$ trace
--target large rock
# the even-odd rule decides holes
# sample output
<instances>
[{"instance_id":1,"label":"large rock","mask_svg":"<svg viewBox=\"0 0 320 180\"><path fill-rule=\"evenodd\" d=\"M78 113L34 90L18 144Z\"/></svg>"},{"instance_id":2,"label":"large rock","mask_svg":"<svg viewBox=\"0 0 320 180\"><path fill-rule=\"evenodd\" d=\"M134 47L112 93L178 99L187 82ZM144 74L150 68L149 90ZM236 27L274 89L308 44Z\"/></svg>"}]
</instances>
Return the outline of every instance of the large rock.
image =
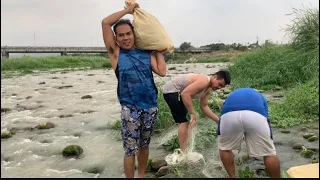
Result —
<instances>
[{"instance_id":1,"label":"large rock","mask_svg":"<svg viewBox=\"0 0 320 180\"><path fill-rule=\"evenodd\" d=\"M292 145L292 148L295 149L301 150L303 145L299 143L296 143Z\"/></svg>"},{"instance_id":2,"label":"large rock","mask_svg":"<svg viewBox=\"0 0 320 180\"><path fill-rule=\"evenodd\" d=\"M162 167L165 166L167 166L167 161L166 163L165 159L153 159L151 165L152 170L157 171Z\"/></svg>"},{"instance_id":3,"label":"large rock","mask_svg":"<svg viewBox=\"0 0 320 180\"><path fill-rule=\"evenodd\" d=\"M308 138L309 143L310 142L313 142L318 140L318 136L315 135Z\"/></svg>"},{"instance_id":4,"label":"large rock","mask_svg":"<svg viewBox=\"0 0 320 180\"><path fill-rule=\"evenodd\" d=\"M14 135L20 130L18 128L14 127L10 129L9 132L13 135Z\"/></svg>"},{"instance_id":5,"label":"large rock","mask_svg":"<svg viewBox=\"0 0 320 180\"><path fill-rule=\"evenodd\" d=\"M290 130L281 130L281 133L285 133L286 134L290 133Z\"/></svg>"},{"instance_id":6,"label":"large rock","mask_svg":"<svg viewBox=\"0 0 320 180\"><path fill-rule=\"evenodd\" d=\"M82 96L81 99L91 99L93 97L90 95L84 95L86 96Z\"/></svg>"},{"instance_id":7,"label":"large rock","mask_svg":"<svg viewBox=\"0 0 320 180\"><path fill-rule=\"evenodd\" d=\"M12 134L10 132L4 131L6 132L1 133L1 139L7 139L12 137Z\"/></svg>"},{"instance_id":8,"label":"large rock","mask_svg":"<svg viewBox=\"0 0 320 180\"><path fill-rule=\"evenodd\" d=\"M314 152L310 150L304 150L300 152L300 155L305 158L311 158L313 156Z\"/></svg>"},{"instance_id":9,"label":"large rock","mask_svg":"<svg viewBox=\"0 0 320 180\"><path fill-rule=\"evenodd\" d=\"M315 135L315 133L305 133L304 135L303 133L303 138L307 139Z\"/></svg>"},{"instance_id":10,"label":"large rock","mask_svg":"<svg viewBox=\"0 0 320 180\"><path fill-rule=\"evenodd\" d=\"M1 109L1 113L5 113L11 111L11 109L9 108L4 107L2 108Z\"/></svg>"},{"instance_id":11,"label":"large rock","mask_svg":"<svg viewBox=\"0 0 320 180\"><path fill-rule=\"evenodd\" d=\"M168 166L162 166L158 171L158 172L154 174L158 177L163 176L169 174L170 170L170 167Z\"/></svg>"},{"instance_id":12,"label":"large rock","mask_svg":"<svg viewBox=\"0 0 320 180\"><path fill-rule=\"evenodd\" d=\"M44 122L46 123L41 123L34 128L41 129L50 129L55 127L55 124L54 124L50 122Z\"/></svg>"},{"instance_id":13,"label":"large rock","mask_svg":"<svg viewBox=\"0 0 320 180\"><path fill-rule=\"evenodd\" d=\"M66 147L65 147L62 152L62 155L65 157L76 157L80 156L83 152L83 150L80 146L76 145L70 145Z\"/></svg>"}]
</instances>

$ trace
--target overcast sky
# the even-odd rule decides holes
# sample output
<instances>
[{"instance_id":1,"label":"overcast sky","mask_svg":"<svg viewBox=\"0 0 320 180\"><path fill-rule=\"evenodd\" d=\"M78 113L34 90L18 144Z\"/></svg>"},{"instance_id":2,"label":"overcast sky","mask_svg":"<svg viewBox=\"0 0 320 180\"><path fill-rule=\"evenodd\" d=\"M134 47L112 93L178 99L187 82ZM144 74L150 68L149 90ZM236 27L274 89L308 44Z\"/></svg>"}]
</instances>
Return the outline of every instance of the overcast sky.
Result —
<instances>
[{"instance_id":1,"label":"overcast sky","mask_svg":"<svg viewBox=\"0 0 320 180\"><path fill-rule=\"evenodd\" d=\"M292 8L313 7L319 8L319 4L318 0L137 0L141 8L156 16L162 24L174 42L175 46L179 46L183 42L190 42L197 47L203 45L220 42L227 43L254 43L259 37L259 42L263 42L267 39L280 43L286 43L288 38L284 37L285 32L280 30L289 23L293 16L286 16L286 14L292 13ZM123 8L125 0L1 0L1 46L7 45L14 46L104 46L102 38L101 22L104 17ZM132 20L131 14L124 17Z\"/></svg>"}]
</instances>

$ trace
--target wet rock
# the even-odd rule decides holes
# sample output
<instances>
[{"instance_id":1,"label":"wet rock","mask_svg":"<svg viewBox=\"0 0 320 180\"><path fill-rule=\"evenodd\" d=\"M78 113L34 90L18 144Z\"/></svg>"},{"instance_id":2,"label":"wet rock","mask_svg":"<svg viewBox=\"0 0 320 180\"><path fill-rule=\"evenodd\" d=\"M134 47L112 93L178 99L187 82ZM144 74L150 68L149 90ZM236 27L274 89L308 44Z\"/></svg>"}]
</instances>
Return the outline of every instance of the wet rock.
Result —
<instances>
[{"instance_id":1,"label":"wet rock","mask_svg":"<svg viewBox=\"0 0 320 180\"><path fill-rule=\"evenodd\" d=\"M28 99L32 98L32 96L27 96L26 99Z\"/></svg>"},{"instance_id":2,"label":"wet rock","mask_svg":"<svg viewBox=\"0 0 320 180\"><path fill-rule=\"evenodd\" d=\"M286 134L290 133L290 130L281 130L281 133L285 133Z\"/></svg>"},{"instance_id":3,"label":"wet rock","mask_svg":"<svg viewBox=\"0 0 320 180\"><path fill-rule=\"evenodd\" d=\"M88 114L96 112L97 111L92 110L88 110L86 111L82 111L79 113L84 114Z\"/></svg>"},{"instance_id":4,"label":"wet rock","mask_svg":"<svg viewBox=\"0 0 320 180\"><path fill-rule=\"evenodd\" d=\"M279 146L283 145L283 143L279 141L274 141L274 145Z\"/></svg>"},{"instance_id":5,"label":"wet rock","mask_svg":"<svg viewBox=\"0 0 320 180\"><path fill-rule=\"evenodd\" d=\"M313 142L318 140L318 136L315 135L308 138L309 143L310 142Z\"/></svg>"},{"instance_id":6,"label":"wet rock","mask_svg":"<svg viewBox=\"0 0 320 180\"><path fill-rule=\"evenodd\" d=\"M20 129L14 127L10 129L9 132L13 135L15 135L19 130Z\"/></svg>"},{"instance_id":7,"label":"wet rock","mask_svg":"<svg viewBox=\"0 0 320 180\"><path fill-rule=\"evenodd\" d=\"M74 133L73 136L78 137L79 137L83 134L80 132L76 132L78 133Z\"/></svg>"},{"instance_id":8,"label":"wet rock","mask_svg":"<svg viewBox=\"0 0 320 180\"><path fill-rule=\"evenodd\" d=\"M53 77L50 79L59 79L59 77Z\"/></svg>"},{"instance_id":9,"label":"wet rock","mask_svg":"<svg viewBox=\"0 0 320 180\"><path fill-rule=\"evenodd\" d=\"M96 174L100 174L104 171L105 167L102 165L96 165L94 166L88 167L84 169L83 168L83 172L86 172Z\"/></svg>"},{"instance_id":10,"label":"wet rock","mask_svg":"<svg viewBox=\"0 0 320 180\"><path fill-rule=\"evenodd\" d=\"M9 132L2 132L1 135L1 139L7 139L12 137L12 134Z\"/></svg>"},{"instance_id":11,"label":"wet rock","mask_svg":"<svg viewBox=\"0 0 320 180\"><path fill-rule=\"evenodd\" d=\"M37 83L40 85L45 84L45 82L39 82L41 83Z\"/></svg>"},{"instance_id":12,"label":"wet rock","mask_svg":"<svg viewBox=\"0 0 320 180\"><path fill-rule=\"evenodd\" d=\"M303 145L299 143L296 143L292 145L292 148L295 149L301 150Z\"/></svg>"},{"instance_id":13,"label":"wet rock","mask_svg":"<svg viewBox=\"0 0 320 180\"><path fill-rule=\"evenodd\" d=\"M279 93L280 94L276 94L272 95L273 97L278 98L284 97L284 95Z\"/></svg>"},{"instance_id":14,"label":"wet rock","mask_svg":"<svg viewBox=\"0 0 320 180\"><path fill-rule=\"evenodd\" d=\"M65 157L76 157L80 156L83 152L83 150L80 146L76 145L70 145L66 147L65 147L62 152L62 155Z\"/></svg>"},{"instance_id":15,"label":"wet rock","mask_svg":"<svg viewBox=\"0 0 320 180\"><path fill-rule=\"evenodd\" d=\"M18 111L33 110L44 107L43 105L27 105L29 106L17 104L16 106L16 110Z\"/></svg>"},{"instance_id":16,"label":"wet rock","mask_svg":"<svg viewBox=\"0 0 320 180\"><path fill-rule=\"evenodd\" d=\"M302 127L300 130L300 131L305 132L309 129L306 127Z\"/></svg>"},{"instance_id":17,"label":"wet rock","mask_svg":"<svg viewBox=\"0 0 320 180\"><path fill-rule=\"evenodd\" d=\"M315 133L305 133L304 135L303 133L303 138L307 139L315 135Z\"/></svg>"},{"instance_id":18,"label":"wet rock","mask_svg":"<svg viewBox=\"0 0 320 180\"><path fill-rule=\"evenodd\" d=\"M308 147L310 146L306 147L307 149L313 151L317 153L319 153L319 147Z\"/></svg>"},{"instance_id":19,"label":"wet rock","mask_svg":"<svg viewBox=\"0 0 320 180\"><path fill-rule=\"evenodd\" d=\"M64 118L73 117L73 115L71 114L67 114L65 115L60 115L59 118Z\"/></svg>"},{"instance_id":20,"label":"wet rock","mask_svg":"<svg viewBox=\"0 0 320 180\"><path fill-rule=\"evenodd\" d=\"M301 156L305 158L310 158L314 155L312 154L316 154L312 151L310 150L302 150L300 153Z\"/></svg>"},{"instance_id":21,"label":"wet rock","mask_svg":"<svg viewBox=\"0 0 320 180\"><path fill-rule=\"evenodd\" d=\"M11 156L7 156L9 157L4 156L3 159L3 161L8 162L13 161L15 159Z\"/></svg>"},{"instance_id":22,"label":"wet rock","mask_svg":"<svg viewBox=\"0 0 320 180\"><path fill-rule=\"evenodd\" d=\"M167 166L167 162L163 159L154 159L153 161L152 159L151 168L152 170L157 171L162 167L165 166Z\"/></svg>"},{"instance_id":23,"label":"wet rock","mask_svg":"<svg viewBox=\"0 0 320 180\"><path fill-rule=\"evenodd\" d=\"M17 96L17 94L15 93L13 93L12 96Z\"/></svg>"},{"instance_id":24,"label":"wet rock","mask_svg":"<svg viewBox=\"0 0 320 180\"><path fill-rule=\"evenodd\" d=\"M41 123L34 128L41 129L50 129L55 127L55 124L54 124L50 122L44 122L46 123Z\"/></svg>"},{"instance_id":25,"label":"wet rock","mask_svg":"<svg viewBox=\"0 0 320 180\"><path fill-rule=\"evenodd\" d=\"M1 109L1 113L6 113L11 111L11 109L9 108L4 107L2 108Z\"/></svg>"},{"instance_id":26,"label":"wet rock","mask_svg":"<svg viewBox=\"0 0 320 180\"><path fill-rule=\"evenodd\" d=\"M86 76L94 76L96 74L89 74Z\"/></svg>"},{"instance_id":27,"label":"wet rock","mask_svg":"<svg viewBox=\"0 0 320 180\"><path fill-rule=\"evenodd\" d=\"M58 89L65 89L73 87L72 85L67 85L63 86L59 86Z\"/></svg>"},{"instance_id":28,"label":"wet rock","mask_svg":"<svg viewBox=\"0 0 320 180\"><path fill-rule=\"evenodd\" d=\"M169 68L167 69L169 70L176 70L176 67L171 67Z\"/></svg>"},{"instance_id":29,"label":"wet rock","mask_svg":"<svg viewBox=\"0 0 320 180\"><path fill-rule=\"evenodd\" d=\"M90 95L84 95L86 96L82 96L81 99L91 99L93 97Z\"/></svg>"},{"instance_id":30,"label":"wet rock","mask_svg":"<svg viewBox=\"0 0 320 180\"><path fill-rule=\"evenodd\" d=\"M155 174L157 177L163 176L169 174L170 170L169 166L164 166L160 168Z\"/></svg>"},{"instance_id":31,"label":"wet rock","mask_svg":"<svg viewBox=\"0 0 320 180\"><path fill-rule=\"evenodd\" d=\"M40 141L40 143L45 143L43 144L51 143L54 141L50 140L45 139L45 140Z\"/></svg>"},{"instance_id":32,"label":"wet rock","mask_svg":"<svg viewBox=\"0 0 320 180\"><path fill-rule=\"evenodd\" d=\"M33 131L35 129L32 127L26 127L24 128L23 129L23 130L28 131Z\"/></svg>"}]
</instances>

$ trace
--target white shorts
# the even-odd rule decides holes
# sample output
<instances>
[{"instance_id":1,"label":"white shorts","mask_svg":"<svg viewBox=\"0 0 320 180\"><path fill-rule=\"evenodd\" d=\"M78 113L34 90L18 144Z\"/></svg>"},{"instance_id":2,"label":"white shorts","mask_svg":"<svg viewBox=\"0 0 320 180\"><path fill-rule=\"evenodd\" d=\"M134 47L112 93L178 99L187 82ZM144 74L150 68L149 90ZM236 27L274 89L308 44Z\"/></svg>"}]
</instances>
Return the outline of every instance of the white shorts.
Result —
<instances>
[{"instance_id":1,"label":"white shorts","mask_svg":"<svg viewBox=\"0 0 320 180\"><path fill-rule=\"evenodd\" d=\"M272 137L271 136L272 131L266 117L258 113L252 111L244 110L239 111L233 111L222 115L218 129L219 133L218 138L218 146L220 150L236 150L241 148L241 143L244 136L245 139L249 156L254 157L259 157L263 156L276 155L276 152Z\"/></svg>"}]
</instances>

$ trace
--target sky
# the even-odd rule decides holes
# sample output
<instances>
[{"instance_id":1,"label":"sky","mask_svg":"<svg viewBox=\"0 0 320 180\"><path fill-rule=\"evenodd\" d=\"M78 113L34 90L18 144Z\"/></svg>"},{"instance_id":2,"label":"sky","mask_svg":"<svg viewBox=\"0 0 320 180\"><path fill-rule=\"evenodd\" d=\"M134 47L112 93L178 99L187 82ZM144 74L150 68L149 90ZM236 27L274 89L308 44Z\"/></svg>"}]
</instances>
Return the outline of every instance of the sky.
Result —
<instances>
[{"instance_id":1,"label":"sky","mask_svg":"<svg viewBox=\"0 0 320 180\"><path fill-rule=\"evenodd\" d=\"M161 23L177 47L184 42L189 42L196 47L213 43L223 43L227 44L236 43L240 43L244 44L257 42L262 43L266 40L270 40L278 43L285 43L289 41L289 36L285 36L284 28L289 24L294 17L286 15L293 12L293 8L314 7L319 8L319 0L203 0L136 0L140 7L155 16ZM1 46L100 46L104 46L102 35L101 23L102 19L115 12L123 9L126 0L1 0ZM132 15L127 15L123 17L132 20Z\"/></svg>"}]
</instances>

